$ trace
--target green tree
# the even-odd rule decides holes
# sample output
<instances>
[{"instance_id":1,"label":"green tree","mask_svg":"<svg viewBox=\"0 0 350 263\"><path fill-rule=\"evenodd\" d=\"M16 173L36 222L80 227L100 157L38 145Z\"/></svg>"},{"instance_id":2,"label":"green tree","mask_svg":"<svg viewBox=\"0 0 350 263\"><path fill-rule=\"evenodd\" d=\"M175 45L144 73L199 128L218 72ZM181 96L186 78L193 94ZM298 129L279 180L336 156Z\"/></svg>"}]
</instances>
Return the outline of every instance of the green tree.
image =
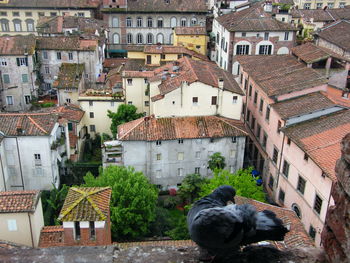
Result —
<instances>
[{"instance_id":1,"label":"green tree","mask_svg":"<svg viewBox=\"0 0 350 263\"><path fill-rule=\"evenodd\" d=\"M224 169L224 168L226 165L225 161L225 157L222 156L220 152L217 152L215 153L209 157L208 165L210 170L214 171L216 169Z\"/></svg>"},{"instance_id":2,"label":"green tree","mask_svg":"<svg viewBox=\"0 0 350 263\"><path fill-rule=\"evenodd\" d=\"M141 113L137 113L137 108L133 105L129 105L123 104L118 107L118 108L117 112L113 112L109 110L107 116L112 119L112 122L110 128L112 133L114 137L116 137L117 131L117 127L122 124L139 118L143 116L143 114Z\"/></svg>"},{"instance_id":3,"label":"green tree","mask_svg":"<svg viewBox=\"0 0 350 263\"><path fill-rule=\"evenodd\" d=\"M233 186L236 190L237 195L257 200L262 202L266 202L266 195L263 190L263 186L257 186L256 181L251 175L253 168L251 167L247 169L242 169L238 170L235 174L231 174L228 170L215 170L213 178L209 179L208 184L203 184L200 194L201 197L210 194L213 190L222 185L229 185Z\"/></svg>"},{"instance_id":4,"label":"green tree","mask_svg":"<svg viewBox=\"0 0 350 263\"><path fill-rule=\"evenodd\" d=\"M200 174L188 174L190 175L186 175L182 182L178 192L179 196L189 203L192 203L195 199L199 197L199 193L201 189L201 187L206 181L205 177L204 179Z\"/></svg>"},{"instance_id":5,"label":"green tree","mask_svg":"<svg viewBox=\"0 0 350 263\"><path fill-rule=\"evenodd\" d=\"M109 166L103 170L99 176L95 178L90 172L84 177L85 185L83 186L92 187L101 187L110 186L112 189L112 196L110 206L111 211L112 233L114 239L120 239L137 238L145 235L148 231L150 223L155 220L155 210L158 193L155 187L149 183L148 179L144 176L142 172L137 172L131 167L127 167Z\"/></svg>"}]
</instances>

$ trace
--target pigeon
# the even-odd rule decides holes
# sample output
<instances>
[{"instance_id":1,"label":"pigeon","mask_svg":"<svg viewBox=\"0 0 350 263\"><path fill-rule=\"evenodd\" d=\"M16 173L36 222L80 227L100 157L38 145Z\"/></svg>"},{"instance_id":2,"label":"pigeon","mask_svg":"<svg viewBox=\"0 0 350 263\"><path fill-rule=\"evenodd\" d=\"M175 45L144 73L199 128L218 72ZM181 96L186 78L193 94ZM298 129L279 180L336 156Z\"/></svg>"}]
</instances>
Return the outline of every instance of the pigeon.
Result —
<instances>
[{"instance_id":1,"label":"pigeon","mask_svg":"<svg viewBox=\"0 0 350 263\"><path fill-rule=\"evenodd\" d=\"M257 212L254 206L248 204L240 205L235 205L234 198L236 192L234 188L228 185L224 185L217 188L210 194L199 200L194 203L187 216L187 223L191 239L203 250L207 252L211 257L222 258L239 250L240 246L246 245L266 240L282 241L288 229L284 227L281 219L277 218L273 211L265 210L261 212Z\"/></svg>"}]
</instances>

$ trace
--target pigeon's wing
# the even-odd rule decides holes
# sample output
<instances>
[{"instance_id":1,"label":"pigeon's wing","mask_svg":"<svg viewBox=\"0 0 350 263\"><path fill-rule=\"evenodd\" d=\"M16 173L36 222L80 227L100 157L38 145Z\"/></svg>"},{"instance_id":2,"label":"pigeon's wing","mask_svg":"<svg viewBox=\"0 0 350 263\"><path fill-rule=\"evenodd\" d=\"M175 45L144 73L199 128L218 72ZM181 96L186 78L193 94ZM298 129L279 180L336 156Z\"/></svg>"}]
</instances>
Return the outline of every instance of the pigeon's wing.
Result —
<instances>
[{"instance_id":1,"label":"pigeon's wing","mask_svg":"<svg viewBox=\"0 0 350 263\"><path fill-rule=\"evenodd\" d=\"M229 248L233 247L238 246L243 238L244 233L243 226L243 222L242 218L239 213L234 214L234 211L230 211L227 207L216 207L202 210L195 215L189 227L191 238L199 245L203 247L212 249L219 248Z\"/></svg>"}]
</instances>

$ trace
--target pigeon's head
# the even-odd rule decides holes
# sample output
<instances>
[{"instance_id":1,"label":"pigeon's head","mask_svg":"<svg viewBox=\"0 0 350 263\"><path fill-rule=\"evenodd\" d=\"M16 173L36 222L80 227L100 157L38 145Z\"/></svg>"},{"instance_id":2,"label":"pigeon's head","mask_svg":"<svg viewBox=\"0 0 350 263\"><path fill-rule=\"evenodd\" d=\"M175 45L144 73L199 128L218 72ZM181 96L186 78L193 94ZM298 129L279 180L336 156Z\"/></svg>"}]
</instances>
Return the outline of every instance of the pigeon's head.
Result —
<instances>
[{"instance_id":1,"label":"pigeon's head","mask_svg":"<svg viewBox=\"0 0 350 263\"><path fill-rule=\"evenodd\" d=\"M213 194L215 197L215 198L220 200L226 204L230 201L231 202L235 203L234 198L234 197L236 193L235 189L232 186L228 185L223 185L214 190Z\"/></svg>"}]
</instances>

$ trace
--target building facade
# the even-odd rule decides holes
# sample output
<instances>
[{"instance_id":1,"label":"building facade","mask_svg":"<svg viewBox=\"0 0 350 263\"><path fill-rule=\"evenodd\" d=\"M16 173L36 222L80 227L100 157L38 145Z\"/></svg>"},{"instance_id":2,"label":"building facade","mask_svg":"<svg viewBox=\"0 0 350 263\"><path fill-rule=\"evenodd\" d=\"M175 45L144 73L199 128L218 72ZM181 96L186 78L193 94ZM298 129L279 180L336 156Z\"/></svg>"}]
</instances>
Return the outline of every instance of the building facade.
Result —
<instances>
[{"instance_id":1,"label":"building facade","mask_svg":"<svg viewBox=\"0 0 350 263\"><path fill-rule=\"evenodd\" d=\"M350 1L348 0L335 0L335 1L315 0L307 1L309 0L294 0L294 4L300 9L321 9L325 7L326 7L330 9L337 8L343 8L348 5L350 5Z\"/></svg>"}]
</instances>

